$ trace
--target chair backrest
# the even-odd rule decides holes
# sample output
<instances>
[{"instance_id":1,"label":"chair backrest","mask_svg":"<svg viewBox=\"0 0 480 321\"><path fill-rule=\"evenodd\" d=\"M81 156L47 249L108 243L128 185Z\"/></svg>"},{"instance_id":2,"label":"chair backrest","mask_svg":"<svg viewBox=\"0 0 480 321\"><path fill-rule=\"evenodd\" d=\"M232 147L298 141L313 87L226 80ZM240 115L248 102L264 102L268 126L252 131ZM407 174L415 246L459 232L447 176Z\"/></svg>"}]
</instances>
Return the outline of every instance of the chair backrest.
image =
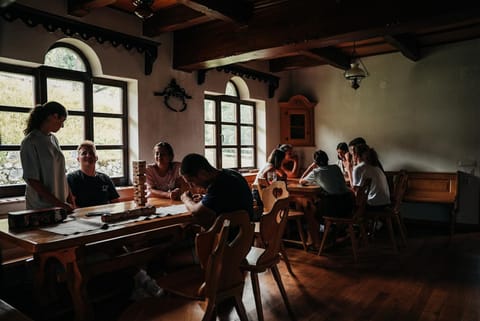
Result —
<instances>
[{"instance_id":1,"label":"chair backrest","mask_svg":"<svg viewBox=\"0 0 480 321\"><path fill-rule=\"evenodd\" d=\"M400 211L400 207L407 189L408 185L408 174L405 170L401 170L397 176L395 181L394 184L392 202L392 207L393 211L398 213Z\"/></svg>"},{"instance_id":2,"label":"chair backrest","mask_svg":"<svg viewBox=\"0 0 480 321\"><path fill-rule=\"evenodd\" d=\"M355 207L353 215L353 218L357 220L361 220L364 216L364 215L366 208L368 197L369 192L372 180L371 178L366 178L358 190L356 194L355 201Z\"/></svg>"},{"instance_id":3,"label":"chair backrest","mask_svg":"<svg viewBox=\"0 0 480 321\"><path fill-rule=\"evenodd\" d=\"M269 212L263 214L260 219L260 238L265 251L258 260L257 264L263 264L274 261L279 259L279 255L281 246L282 239L286 226L289 208L289 198L277 198L274 203L273 206Z\"/></svg>"},{"instance_id":4,"label":"chair backrest","mask_svg":"<svg viewBox=\"0 0 480 321\"><path fill-rule=\"evenodd\" d=\"M274 204L277 199L283 199L289 197L289 193L287 189L285 181L274 181L268 186L259 191L263 204L264 208L264 212L269 212L272 208Z\"/></svg>"},{"instance_id":5,"label":"chair backrest","mask_svg":"<svg viewBox=\"0 0 480 321\"><path fill-rule=\"evenodd\" d=\"M204 232L197 234L196 241L196 249L200 264L205 272L205 282L199 291L199 295L211 299L218 293L243 285L245 276L240 267L241 264L248 253L253 242L254 230L254 224L250 222L249 214L246 211L242 210L233 212L221 214L210 229ZM213 256L219 245L223 237L221 232L224 227L224 221L229 220L229 230L223 250L221 255L217 253Z\"/></svg>"},{"instance_id":6,"label":"chair backrest","mask_svg":"<svg viewBox=\"0 0 480 321\"><path fill-rule=\"evenodd\" d=\"M219 232L214 234L213 242L211 252L208 258L203 258L202 266L205 272L205 282L203 286L205 293L204 292L205 297L211 300L215 300L216 294L218 291L218 286L220 281L220 277L222 269L222 264L224 259L224 255L230 229L230 222L227 218L224 222ZM200 238L197 242L197 248L201 246L202 250L204 245L202 240L206 240L206 238ZM209 239L208 243L210 243Z\"/></svg>"}]
</instances>

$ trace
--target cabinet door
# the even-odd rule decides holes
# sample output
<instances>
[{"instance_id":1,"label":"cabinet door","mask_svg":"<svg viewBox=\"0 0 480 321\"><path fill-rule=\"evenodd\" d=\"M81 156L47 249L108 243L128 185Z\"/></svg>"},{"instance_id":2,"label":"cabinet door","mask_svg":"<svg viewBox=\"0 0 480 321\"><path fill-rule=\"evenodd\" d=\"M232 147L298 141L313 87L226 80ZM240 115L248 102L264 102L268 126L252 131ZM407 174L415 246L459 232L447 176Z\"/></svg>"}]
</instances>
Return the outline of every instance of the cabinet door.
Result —
<instances>
[{"instance_id":1,"label":"cabinet door","mask_svg":"<svg viewBox=\"0 0 480 321\"><path fill-rule=\"evenodd\" d=\"M282 136L281 138L285 144L286 143L294 145L301 146L313 145L311 121L312 121L310 111L303 109L287 108L282 111L282 119L281 123L282 131Z\"/></svg>"},{"instance_id":2,"label":"cabinet door","mask_svg":"<svg viewBox=\"0 0 480 321\"><path fill-rule=\"evenodd\" d=\"M290 98L288 102L279 102L280 110L280 119L281 135L280 140L281 142L298 146L314 146L314 142L313 109L316 103L309 101L305 96L299 95L295 95Z\"/></svg>"}]
</instances>

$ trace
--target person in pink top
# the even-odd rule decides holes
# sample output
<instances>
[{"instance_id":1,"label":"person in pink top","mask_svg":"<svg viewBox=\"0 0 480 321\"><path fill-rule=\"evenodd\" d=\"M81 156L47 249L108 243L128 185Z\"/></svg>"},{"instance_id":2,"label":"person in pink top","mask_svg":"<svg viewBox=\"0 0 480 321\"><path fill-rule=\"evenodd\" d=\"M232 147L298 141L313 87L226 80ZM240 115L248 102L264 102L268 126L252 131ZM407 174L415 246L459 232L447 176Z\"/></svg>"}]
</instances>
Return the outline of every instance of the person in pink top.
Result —
<instances>
[{"instance_id":1,"label":"person in pink top","mask_svg":"<svg viewBox=\"0 0 480 321\"><path fill-rule=\"evenodd\" d=\"M147 165L146 170L147 197L154 197L167 198L175 200L179 200L181 194L186 188L184 181L180 175L180 162L173 161L174 157L173 147L168 142L160 142L155 145L153 150L154 152L155 163Z\"/></svg>"}]
</instances>

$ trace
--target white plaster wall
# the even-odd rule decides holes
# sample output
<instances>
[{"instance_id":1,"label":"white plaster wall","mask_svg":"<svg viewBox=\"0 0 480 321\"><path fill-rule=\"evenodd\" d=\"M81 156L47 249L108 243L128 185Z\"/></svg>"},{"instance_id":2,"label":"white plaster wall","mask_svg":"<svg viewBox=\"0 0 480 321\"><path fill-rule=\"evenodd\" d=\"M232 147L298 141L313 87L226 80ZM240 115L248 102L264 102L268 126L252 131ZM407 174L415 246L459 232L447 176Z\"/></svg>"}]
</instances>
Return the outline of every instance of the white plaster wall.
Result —
<instances>
[{"instance_id":1,"label":"white plaster wall","mask_svg":"<svg viewBox=\"0 0 480 321\"><path fill-rule=\"evenodd\" d=\"M315 136L316 148L325 149L333 163L336 157L335 148L339 141L349 141L356 136L363 136L378 152L386 170L397 170L403 168L410 170L442 172L451 172L460 169L474 170L479 175L480 149L480 130L478 124L480 117L480 97L478 87L480 80L480 40L474 40L432 48L422 53L423 58L419 61L413 62L397 53L362 59L370 74L356 91L349 87L349 83L344 79L342 71L329 66L324 66L291 72L291 89L293 93L307 94L311 99L318 101L315 111ZM459 166L459 160L465 164L477 164L472 167L468 166Z\"/></svg>"}]
</instances>

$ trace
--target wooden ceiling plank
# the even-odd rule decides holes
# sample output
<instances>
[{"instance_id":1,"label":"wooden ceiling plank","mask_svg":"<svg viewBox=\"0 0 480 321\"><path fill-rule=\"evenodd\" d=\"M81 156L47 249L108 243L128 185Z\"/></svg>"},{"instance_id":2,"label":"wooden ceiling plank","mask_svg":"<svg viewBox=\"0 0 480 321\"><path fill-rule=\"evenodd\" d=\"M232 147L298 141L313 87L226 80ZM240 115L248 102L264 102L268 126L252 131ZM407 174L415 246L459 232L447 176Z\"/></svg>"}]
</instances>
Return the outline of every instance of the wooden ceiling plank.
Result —
<instances>
[{"instance_id":1,"label":"wooden ceiling plank","mask_svg":"<svg viewBox=\"0 0 480 321\"><path fill-rule=\"evenodd\" d=\"M212 18L204 15L196 11L182 5L178 5L164 10L157 11L154 16L146 20L143 25L143 35L150 37L156 36L162 33L183 29L204 23L212 20Z\"/></svg>"},{"instance_id":2,"label":"wooden ceiling plank","mask_svg":"<svg viewBox=\"0 0 480 321\"><path fill-rule=\"evenodd\" d=\"M227 22L243 25L250 19L253 13L253 4L244 0L178 0L178 3L180 3L207 16Z\"/></svg>"},{"instance_id":3,"label":"wooden ceiling plank","mask_svg":"<svg viewBox=\"0 0 480 321\"><path fill-rule=\"evenodd\" d=\"M67 9L68 14L79 17L83 17L90 13L91 10L98 8L104 7L115 3L117 0L68 0Z\"/></svg>"},{"instance_id":4,"label":"wooden ceiling plank","mask_svg":"<svg viewBox=\"0 0 480 321\"><path fill-rule=\"evenodd\" d=\"M187 71L220 66L226 61L230 63L239 63L259 59L270 59L280 55L284 56L289 52L334 46L346 41L357 41L370 38L383 37L390 34L394 35L412 33L418 28L434 25L450 24L463 20L477 20L480 15L480 7L468 3L463 5L460 9L453 11L443 7L433 7L428 10L415 10L410 16L407 9L403 10L404 17L397 16L393 22L389 22L393 18L376 10L357 8L341 10L342 16L338 17L338 12L321 12L322 16L314 19L312 15L308 16L295 17L290 8L285 12L281 12L279 8L274 8L256 16L249 23L248 28L237 31L227 24L218 21L198 26L194 29L184 30L175 33L174 42L174 68ZM415 51L410 47L404 47L410 48L407 54L415 58ZM195 46L195 53L187 49Z\"/></svg>"},{"instance_id":5,"label":"wooden ceiling plank","mask_svg":"<svg viewBox=\"0 0 480 321\"><path fill-rule=\"evenodd\" d=\"M384 38L386 42L390 44L399 50L404 56L413 61L418 61L420 58L420 51L416 40L414 36L409 34L405 34L401 35L385 35Z\"/></svg>"},{"instance_id":6,"label":"wooden ceiling plank","mask_svg":"<svg viewBox=\"0 0 480 321\"><path fill-rule=\"evenodd\" d=\"M332 47L327 47L323 48L314 49L308 52L316 55L320 57L324 61L333 66L337 68L345 70L350 68L350 62L351 58L336 48Z\"/></svg>"}]
</instances>

